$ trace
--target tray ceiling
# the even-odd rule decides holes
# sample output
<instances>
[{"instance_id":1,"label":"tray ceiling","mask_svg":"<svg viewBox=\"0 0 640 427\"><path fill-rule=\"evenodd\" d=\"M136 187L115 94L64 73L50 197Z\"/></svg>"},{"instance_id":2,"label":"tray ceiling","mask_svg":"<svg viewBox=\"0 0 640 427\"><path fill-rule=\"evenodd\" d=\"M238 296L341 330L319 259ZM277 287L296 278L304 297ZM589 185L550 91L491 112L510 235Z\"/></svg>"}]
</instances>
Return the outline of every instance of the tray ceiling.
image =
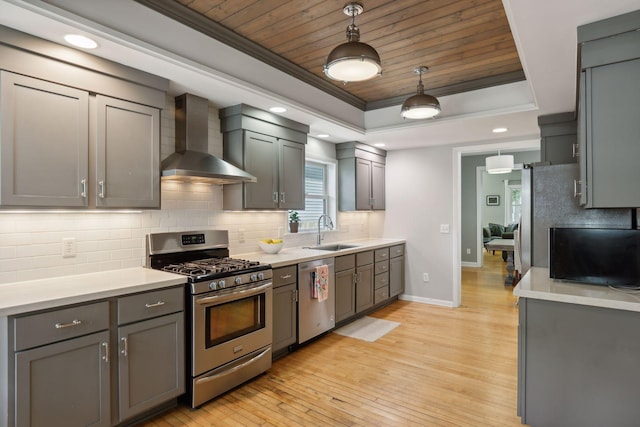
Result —
<instances>
[{"instance_id":1,"label":"tray ceiling","mask_svg":"<svg viewBox=\"0 0 640 427\"><path fill-rule=\"evenodd\" d=\"M344 84L325 78L322 68L330 51L336 46L346 41L346 28L351 19L342 12L347 0L136 0L145 5L321 89L363 110L370 110L399 104L416 90L418 80L412 69L425 64L430 70L423 77L426 93L441 96L523 80L524 74L501 0L368 0L364 2L364 13L356 18L356 24L360 29L362 42L370 44L382 57L383 75L368 81Z\"/></svg>"}]
</instances>

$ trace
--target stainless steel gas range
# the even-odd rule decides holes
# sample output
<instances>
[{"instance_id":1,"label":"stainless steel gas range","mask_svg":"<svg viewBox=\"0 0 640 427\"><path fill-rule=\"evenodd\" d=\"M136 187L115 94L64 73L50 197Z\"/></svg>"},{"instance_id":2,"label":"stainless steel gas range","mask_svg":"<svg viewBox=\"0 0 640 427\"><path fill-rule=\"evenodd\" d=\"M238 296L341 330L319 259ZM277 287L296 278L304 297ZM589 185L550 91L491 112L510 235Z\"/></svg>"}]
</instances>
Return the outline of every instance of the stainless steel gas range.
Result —
<instances>
[{"instance_id":1,"label":"stainless steel gas range","mask_svg":"<svg viewBox=\"0 0 640 427\"><path fill-rule=\"evenodd\" d=\"M187 350L187 380L190 403L194 408L267 370L271 367L272 321L272 271L269 265L229 257L228 242L228 232L219 230L160 233L147 235L147 267L173 272L187 276Z\"/></svg>"}]
</instances>

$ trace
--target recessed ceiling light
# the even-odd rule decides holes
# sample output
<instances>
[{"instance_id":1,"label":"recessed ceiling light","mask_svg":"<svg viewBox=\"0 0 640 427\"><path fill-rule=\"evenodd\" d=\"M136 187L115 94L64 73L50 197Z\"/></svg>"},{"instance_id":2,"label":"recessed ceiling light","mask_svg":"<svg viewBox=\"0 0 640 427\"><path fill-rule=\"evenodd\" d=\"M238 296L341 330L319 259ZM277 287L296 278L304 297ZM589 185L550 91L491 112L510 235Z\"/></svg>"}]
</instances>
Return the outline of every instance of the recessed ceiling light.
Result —
<instances>
[{"instance_id":1,"label":"recessed ceiling light","mask_svg":"<svg viewBox=\"0 0 640 427\"><path fill-rule=\"evenodd\" d=\"M317 137L320 138L327 138L331 136L328 134L318 134Z\"/></svg>"},{"instance_id":2,"label":"recessed ceiling light","mask_svg":"<svg viewBox=\"0 0 640 427\"><path fill-rule=\"evenodd\" d=\"M507 131L508 129L504 127L497 127L492 130L493 133L502 133Z\"/></svg>"},{"instance_id":3,"label":"recessed ceiling light","mask_svg":"<svg viewBox=\"0 0 640 427\"><path fill-rule=\"evenodd\" d=\"M283 107L273 107L269 108L269 110L274 113L282 113L287 111L287 109Z\"/></svg>"},{"instance_id":4,"label":"recessed ceiling light","mask_svg":"<svg viewBox=\"0 0 640 427\"><path fill-rule=\"evenodd\" d=\"M374 144L376 147L383 147L386 145L383 143L378 143Z\"/></svg>"},{"instance_id":5,"label":"recessed ceiling light","mask_svg":"<svg viewBox=\"0 0 640 427\"><path fill-rule=\"evenodd\" d=\"M75 34L69 34L64 36L65 41L74 46L86 49L93 49L98 46L97 42L83 35Z\"/></svg>"}]
</instances>

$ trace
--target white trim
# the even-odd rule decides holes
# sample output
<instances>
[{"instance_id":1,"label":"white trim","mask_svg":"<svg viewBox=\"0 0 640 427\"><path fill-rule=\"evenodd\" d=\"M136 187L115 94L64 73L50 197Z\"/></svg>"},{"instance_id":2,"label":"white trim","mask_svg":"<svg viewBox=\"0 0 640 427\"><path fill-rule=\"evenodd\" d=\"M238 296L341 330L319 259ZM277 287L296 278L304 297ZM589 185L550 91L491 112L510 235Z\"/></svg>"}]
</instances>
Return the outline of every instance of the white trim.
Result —
<instances>
[{"instance_id":1,"label":"white trim","mask_svg":"<svg viewBox=\"0 0 640 427\"><path fill-rule=\"evenodd\" d=\"M482 222L482 214L484 206L484 186L483 179L486 168L485 166L476 166L476 193L477 199L476 203L477 207L476 212L476 235L479 231L482 236L483 223ZM476 258L476 262L481 268L483 265L483 256L484 245L481 237L477 239Z\"/></svg>"},{"instance_id":2,"label":"white trim","mask_svg":"<svg viewBox=\"0 0 640 427\"><path fill-rule=\"evenodd\" d=\"M452 308L457 307L450 301L442 300L423 297L413 296L405 294L401 294L398 298L401 300L414 302L433 305L448 307Z\"/></svg>"},{"instance_id":3,"label":"white trim","mask_svg":"<svg viewBox=\"0 0 640 427\"><path fill-rule=\"evenodd\" d=\"M478 268L482 267L481 263L475 262L467 262L463 261L462 263L461 261L461 267L471 267Z\"/></svg>"},{"instance_id":4,"label":"white trim","mask_svg":"<svg viewBox=\"0 0 640 427\"><path fill-rule=\"evenodd\" d=\"M452 296L452 306L457 307L461 305L461 264L462 260L461 251L461 172L461 151L455 148L452 152L452 168L453 174L452 197L453 213L452 220L453 226L451 232L452 246L452 281L453 285Z\"/></svg>"}]
</instances>

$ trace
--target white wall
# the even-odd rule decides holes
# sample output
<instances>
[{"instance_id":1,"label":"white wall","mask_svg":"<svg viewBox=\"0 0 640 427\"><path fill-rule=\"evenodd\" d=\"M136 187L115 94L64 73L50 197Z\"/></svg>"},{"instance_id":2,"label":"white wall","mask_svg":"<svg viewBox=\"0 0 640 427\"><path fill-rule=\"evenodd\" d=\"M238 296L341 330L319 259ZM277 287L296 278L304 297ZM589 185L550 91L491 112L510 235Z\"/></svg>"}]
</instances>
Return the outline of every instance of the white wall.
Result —
<instances>
[{"instance_id":1,"label":"white wall","mask_svg":"<svg viewBox=\"0 0 640 427\"><path fill-rule=\"evenodd\" d=\"M145 264L145 237L148 233L202 229L224 229L230 231L230 251L232 255L259 251L258 240L265 237L275 237L286 228L287 212L227 212L222 210L222 185L212 185L162 182L162 210L139 211L135 213L82 211L66 212L0 211L0 284L11 282L140 266ZM339 230L324 233L326 242L369 237L369 213L365 212L338 213ZM162 133L161 151L163 159L174 151L173 98L167 100L168 108L162 112ZM222 136L219 129L218 111L210 106L209 117L209 152L222 156ZM315 244L315 233L285 234L285 248ZM310 154L330 159L333 145L321 141L312 141L308 146ZM66 237L75 237L77 242L77 257L62 258L62 240Z\"/></svg>"},{"instance_id":2,"label":"white wall","mask_svg":"<svg viewBox=\"0 0 640 427\"><path fill-rule=\"evenodd\" d=\"M452 305L454 288L454 270L453 239L457 238L454 228L453 207L454 203L453 172L453 152L449 146L388 152L387 156L386 179L386 210L383 221L383 236L405 238L407 242L406 252L405 299L444 305ZM440 233L440 224L448 224L451 232L447 234ZM423 273L429 273L429 282L423 282Z\"/></svg>"}]
</instances>

